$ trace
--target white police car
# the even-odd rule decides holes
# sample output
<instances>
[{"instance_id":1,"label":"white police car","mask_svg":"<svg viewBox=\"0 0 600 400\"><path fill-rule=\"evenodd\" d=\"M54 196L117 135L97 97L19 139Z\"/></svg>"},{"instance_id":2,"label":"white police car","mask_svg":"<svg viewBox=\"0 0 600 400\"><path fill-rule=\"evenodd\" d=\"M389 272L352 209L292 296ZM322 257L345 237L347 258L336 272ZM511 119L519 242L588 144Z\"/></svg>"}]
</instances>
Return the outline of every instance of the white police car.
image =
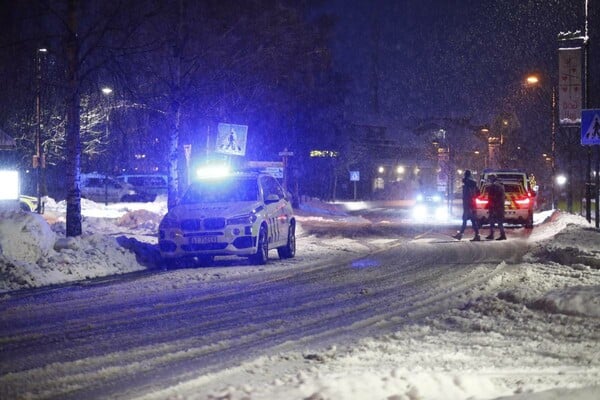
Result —
<instances>
[{"instance_id":1,"label":"white police car","mask_svg":"<svg viewBox=\"0 0 600 400\"><path fill-rule=\"evenodd\" d=\"M253 264L267 264L269 250L276 249L280 258L291 258L295 256L296 248L295 228L296 222L291 205L281 186L273 176L262 173L243 172L218 177L208 176L197 180L191 184L182 197L179 203L166 214L159 226L159 248L162 259L167 265L176 264L184 260L191 260L204 264L210 264L216 256L234 255L248 257Z\"/></svg>"},{"instance_id":2,"label":"white police car","mask_svg":"<svg viewBox=\"0 0 600 400\"><path fill-rule=\"evenodd\" d=\"M522 180L507 180L502 182L505 190L504 215L503 223L523 225L526 229L533 229L533 223L534 207L535 201L533 192L526 190L523 186ZM480 190L481 194L475 199L476 211L476 216L480 225L489 224L489 190L490 184L488 183L483 185Z\"/></svg>"}]
</instances>

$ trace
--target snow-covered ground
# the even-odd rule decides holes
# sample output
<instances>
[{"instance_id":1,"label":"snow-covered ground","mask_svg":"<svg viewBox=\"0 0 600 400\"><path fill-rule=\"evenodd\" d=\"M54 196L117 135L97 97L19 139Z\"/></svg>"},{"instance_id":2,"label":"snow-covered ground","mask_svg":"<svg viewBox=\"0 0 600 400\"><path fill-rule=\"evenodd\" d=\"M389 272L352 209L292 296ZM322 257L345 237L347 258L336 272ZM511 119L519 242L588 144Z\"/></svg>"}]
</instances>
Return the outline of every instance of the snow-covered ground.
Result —
<instances>
[{"instance_id":1,"label":"snow-covered ground","mask_svg":"<svg viewBox=\"0 0 600 400\"><path fill-rule=\"evenodd\" d=\"M483 279L460 296L461 306L450 308L442 314L422 315L417 324L398 324L397 331L377 336L355 338L323 348L308 348L299 353L282 346L282 352L276 355L269 354L211 374L204 375L152 394L144 395L141 399L386 399L390 400L527 398L532 399L600 399L600 233L579 216L550 212L536 214L536 227L529 236L510 237L505 243L471 243L467 241L454 244L486 261L469 265L471 284L480 270ZM1 213L0 218L0 301L11 298L12 291L157 268L156 233L161 216L165 214L165 202L100 205L83 200L84 234L77 238L65 238L65 205L50 201L43 216L30 213ZM373 234L373 230L384 234L395 221L381 221L376 224L355 214L349 215L342 205L307 202L299 212L298 248L304 261L292 260L298 268L325 257L357 256L398 244L425 252L443 242L442 235L422 233L408 239ZM216 275L234 277L270 270L245 265L239 268L211 268L196 272L208 281ZM397 317L374 310L371 323L375 326L389 324ZM527 245L524 256L513 259L503 252L515 250ZM0 375L0 389L8 387L11 377ZM452 263L456 254L450 251L440 263ZM489 275L490 259L499 259ZM369 268L368 259L356 268ZM414 308L421 313L428 307ZM11 363L3 358L0 363Z\"/></svg>"}]
</instances>

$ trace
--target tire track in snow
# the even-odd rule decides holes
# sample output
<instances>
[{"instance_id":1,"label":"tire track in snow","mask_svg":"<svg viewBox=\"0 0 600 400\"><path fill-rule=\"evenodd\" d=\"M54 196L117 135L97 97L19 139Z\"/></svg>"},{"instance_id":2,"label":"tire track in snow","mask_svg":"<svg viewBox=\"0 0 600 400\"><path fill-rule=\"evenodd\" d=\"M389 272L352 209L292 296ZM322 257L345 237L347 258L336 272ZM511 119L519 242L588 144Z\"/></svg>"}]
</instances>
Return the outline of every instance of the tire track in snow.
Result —
<instances>
[{"instance_id":1,"label":"tire track in snow","mask_svg":"<svg viewBox=\"0 0 600 400\"><path fill-rule=\"evenodd\" d=\"M178 290L156 291L166 276L152 276L140 280L151 289L149 297L157 302L149 305L132 286L139 282L128 282L94 288L81 288L69 293L52 293L46 298L68 309L55 311L54 320L43 324L42 331L30 326L21 334L17 331L2 345L3 353L8 343L20 351L35 342L31 353L14 364L9 382L0 376L0 386L17 387L26 382L30 392L65 398L113 395L125 396L131 391L144 391L197 374L218 370L264 353L328 345L349 336L355 337L358 329L365 335L386 333L402 324L443 311L456 305L460 294L499 273L502 268L496 255L490 255L481 244L414 245L402 243L377 251L370 251L356 258L356 253L336 262L328 260L275 273L273 278L261 280L266 274L228 279L205 292L192 283L179 284ZM49 368L62 370L63 380L48 372ZM110 291L121 288L134 294L123 296ZM91 319L87 315L90 301L96 303ZM95 295L85 303L86 293ZM69 321L68 315L76 315L75 321Z\"/></svg>"}]
</instances>

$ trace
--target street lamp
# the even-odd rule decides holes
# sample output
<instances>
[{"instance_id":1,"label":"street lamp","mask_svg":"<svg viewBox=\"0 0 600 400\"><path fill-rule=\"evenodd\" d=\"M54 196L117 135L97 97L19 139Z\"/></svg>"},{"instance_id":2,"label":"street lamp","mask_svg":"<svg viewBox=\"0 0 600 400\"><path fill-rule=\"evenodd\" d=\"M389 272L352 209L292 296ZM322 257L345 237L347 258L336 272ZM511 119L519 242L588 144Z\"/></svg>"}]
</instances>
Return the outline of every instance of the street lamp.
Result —
<instances>
[{"instance_id":1,"label":"street lamp","mask_svg":"<svg viewBox=\"0 0 600 400\"><path fill-rule=\"evenodd\" d=\"M535 85L539 83L539 78L535 75L529 75L528 77L527 75L526 81L528 85Z\"/></svg>"}]
</instances>

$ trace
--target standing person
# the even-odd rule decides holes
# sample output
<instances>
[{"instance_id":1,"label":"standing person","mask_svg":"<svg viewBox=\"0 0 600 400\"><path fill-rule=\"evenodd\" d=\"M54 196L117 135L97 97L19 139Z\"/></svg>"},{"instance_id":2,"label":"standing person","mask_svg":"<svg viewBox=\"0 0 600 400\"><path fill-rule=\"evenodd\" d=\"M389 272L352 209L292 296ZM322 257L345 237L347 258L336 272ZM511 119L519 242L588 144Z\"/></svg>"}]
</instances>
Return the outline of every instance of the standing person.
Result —
<instances>
[{"instance_id":1,"label":"standing person","mask_svg":"<svg viewBox=\"0 0 600 400\"><path fill-rule=\"evenodd\" d=\"M480 241L479 229L476 216L475 205L475 199L479 193L476 181L472 178L472 174L470 170L465 170L463 179L462 198L463 206L462 225L460 229L453 237L459 240L461 240L467 225L467 221L470 219L475 235L471 241Z\"/></svg>"},{"instance_id":2,"label":"standing person","mask_svg":"<svg viewBox=\"0 0 600 400\"><path fill-rule=\"evenodd\" d=\"M507 240L503 224L504 216L505 191L503 184L498 180L497 176L492 174L489 178L491 184L488 189L489 209L490 235L485 238L489 240L494 240L494 227L496 223L501 235L495 240Z\"/></svg>"}]
</instances>

